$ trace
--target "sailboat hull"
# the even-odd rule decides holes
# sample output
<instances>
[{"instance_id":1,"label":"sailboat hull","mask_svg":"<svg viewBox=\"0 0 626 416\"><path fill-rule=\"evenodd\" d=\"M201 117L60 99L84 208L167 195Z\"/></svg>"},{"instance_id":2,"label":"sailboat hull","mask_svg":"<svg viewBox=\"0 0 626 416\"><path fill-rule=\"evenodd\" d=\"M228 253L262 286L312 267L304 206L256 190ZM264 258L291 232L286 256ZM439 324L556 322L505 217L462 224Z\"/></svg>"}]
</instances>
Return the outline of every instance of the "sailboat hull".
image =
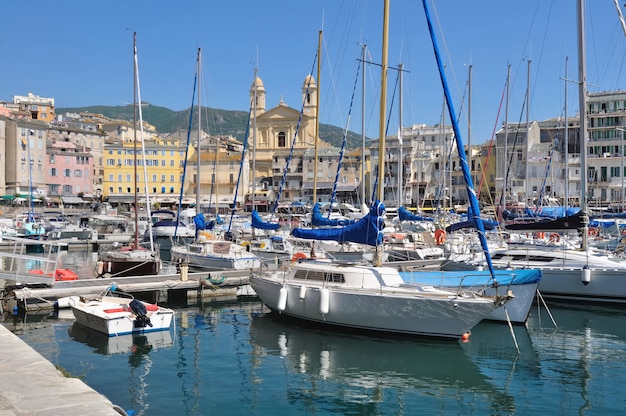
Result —
<instances>
[{"instance_id":1,"label":"sailboat hull","mask_svg":"<svg viewBox=\"0 0 626 416\"><path fill-rule=\"evenodd\" d=\"M492 312L497 306L497 299L492 297L472 296L461 296L452 291L439 290L429 286L406 285L395 269L366 266L337 266L329 262L310 262L296 264L286 277L283 271L268 275L255 275L250 278L250 284L262 301L272 310L289 316L326 325L362 330L421 336L457 339Z\"/></svg>"}]
</instances>

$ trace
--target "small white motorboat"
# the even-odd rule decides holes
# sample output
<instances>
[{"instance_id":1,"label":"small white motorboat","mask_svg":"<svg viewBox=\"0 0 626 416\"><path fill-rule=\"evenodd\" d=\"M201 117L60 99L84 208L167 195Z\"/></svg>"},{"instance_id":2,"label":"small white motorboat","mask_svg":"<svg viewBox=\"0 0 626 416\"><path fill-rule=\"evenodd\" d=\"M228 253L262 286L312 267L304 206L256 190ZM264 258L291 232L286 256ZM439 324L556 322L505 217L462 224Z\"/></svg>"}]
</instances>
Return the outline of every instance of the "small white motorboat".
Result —
<instances>
[{"instance_id":1,"label":"small white motorboat","mask_svg":"<svg viewBox=\"0 0 626 416\"><path fill-rule=\"evenodd\" d=\"M70 306L77 322L86 327L111 336L167 330L170 328L174 314L173 310L153 304L141 301L130 296L119 292L109 291L100 295L87 295L70 298Z\"/></svg>"}]
</instances>

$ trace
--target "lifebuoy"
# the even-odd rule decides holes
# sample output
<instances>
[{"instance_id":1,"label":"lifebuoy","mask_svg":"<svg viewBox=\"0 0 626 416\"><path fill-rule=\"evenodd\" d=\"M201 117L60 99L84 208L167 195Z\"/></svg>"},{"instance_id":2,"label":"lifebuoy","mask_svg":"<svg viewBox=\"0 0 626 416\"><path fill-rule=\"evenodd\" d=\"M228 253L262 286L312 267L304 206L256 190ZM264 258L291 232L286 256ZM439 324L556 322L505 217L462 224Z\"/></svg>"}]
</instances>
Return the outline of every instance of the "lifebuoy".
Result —
<instances>
[{"instance_id":1,"label":"lifebuoy","mask_svg":"<svg viewBox=\"0 0 626 416\"><path fill-rule=\"evenodd\" d=\"M551 233L549 237L550 242L559 242L560 240L560 235L557 233Z\"/></svg>"},{"instance_id":2,"label":"lifebuoy","mask_svg":"<svg viewBox=\"0 0 626 416\"><path fill-rule=\"evenodd\" d=\"M291 259L292 262L297 262L303 259L305 259L307 258L306 254L305 254L301 252L297 252L295 253L294 253Z\"/></svg>"},{"instance_id":3,"label":"lifebuoy","mask_svg":"<svg viewBox=\"0 0 626 416\"><path fill-rule=\"evenodd\" d=\"M596 228L589 228L588 231L588 235L593 237L597 236L598 233Z\"/></svg>"},{"instance_id":4,"label":"lifebuoy","mask_svg":"<svg viewBox=\"0 0 626 416\"><path fill-rule=\"evenodd\" d=\"M439 229L435 231L434 235L436 244L439 245L445 244L444 243L446 238L446 234L444 230L440 229Z\"/></svg>"}]
</instances>

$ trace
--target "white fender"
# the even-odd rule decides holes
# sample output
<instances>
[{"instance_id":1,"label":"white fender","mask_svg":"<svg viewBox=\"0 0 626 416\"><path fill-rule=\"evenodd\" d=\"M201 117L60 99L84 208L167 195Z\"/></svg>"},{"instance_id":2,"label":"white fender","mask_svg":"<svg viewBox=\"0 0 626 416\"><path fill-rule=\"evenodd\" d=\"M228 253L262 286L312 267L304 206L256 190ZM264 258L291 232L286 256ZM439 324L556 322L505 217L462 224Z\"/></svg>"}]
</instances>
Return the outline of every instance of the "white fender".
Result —
<instances>
[{"instance_id":1,"label":"white fender","mask_svg":"<svg viewBox=\"0 0 626 416\"><path fill-rule=\"evenodd\" d=\"M286 307L287 303L287 297L288 291L286 287L283 287L280 289L278 303L277 307L280 312L284 311Z\"/></svg>"},{"instance_id":2,"label":"white fender","mask_svg":"<svg viewBox=\"0 0 626 416\"><path fill-rule=\"evenodd\" d=\"M321 289L320 290L320 299L319 310L320 314L325 315L329 313L329 291L327 288L323 288Z\"/></svg>"},{"instance_id":3,"label":"white fender","mask_svg":"<svg viewBox=\"0 0 626 416\"><path fill-rule=\"evenodd\" d=\"M582 269L582 282L584 285L588 285L590 283L591 279L591 270L585 264Z\"/></svg>"},{"instance_id":4,"label":"white fender","mask_svg":"<svg viewBox=\"0 0 626 416\"><path fill-rule=\"evenodd\" d=\"M98 261L97 264L97 275L100 276L103 274L104 264L102 261Z\"/></svg>"},{"instance_id":5,"label":"white fender","mask_svg":"<svg viewBox=\"0 0 626 416\"><path fill-rule=\"evenodd\" d=\"M302 285L300 288L299 295L299 297L301 301L305 299L307 290L306 286Z\"/></svg>"}]
</instances>

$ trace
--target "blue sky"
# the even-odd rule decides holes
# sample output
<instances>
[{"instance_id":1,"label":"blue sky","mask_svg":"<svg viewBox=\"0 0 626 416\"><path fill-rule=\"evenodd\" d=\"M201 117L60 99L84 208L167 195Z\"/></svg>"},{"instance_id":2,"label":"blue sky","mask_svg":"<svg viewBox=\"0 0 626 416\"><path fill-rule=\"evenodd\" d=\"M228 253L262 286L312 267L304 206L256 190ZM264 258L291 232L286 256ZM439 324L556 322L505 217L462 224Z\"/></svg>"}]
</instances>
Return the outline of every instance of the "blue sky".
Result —
<instances>
[{"instance_id":1,"label":"blue sky","mask_svg":"<svg viewBox=\"0 0 626 416\"><path fill-rule=\"evenodd\" d=\"M3 6L3 23L0 27L0 100L10 101L14 95L33 94L55 98L57 107L100 105L124 105L133 102L132 33L137 32L141 100L178 111L190 107L198 46L203 49L202 106L248 111L250 89L255 65L266 88L268 109L278 104L281 98L291 107L300 110L302 81L313 69L319 30L323 31L320 122L346 127L362 44L367 43L371 61L381 62L382 2L369 0L324 0L305 2L289 0L171 1L156 0L56 1L52 3L38 0L27 2L6 2ZM504 108L497 115L506 82L507 66L512 66L508 121L525 121L524 98L526 91L528 59L531 63L531 92L530 119L542 120L564 114L565 58L569 56L568 79L577 80L576 0L480 0L446 0L428 4L437 24L437 33L462 130L467 135L467 91L468 65L472 64L471 143L488 142L495 125L503 124ZM405 69L403 96L403 124L437 124L441 119L443 94L420 0L391 0L389 62L392 67L402 63ZM626 41L613 0L587 1L587 62L589 91L624 89L624 64ZM365 107L366 132L371 138L378 135L379 69L373 65L367 70ZM348 128L361 132L361 82L359 78ZM569 83L567 108L569 116L578 112L577 84ZM396 107L390 118L390 131L397 131L399 115ZM389 72L389 95L394 91L395 71ZM218 133L217 128L208 125L209 132Z\"/></svg>"}]
</instances>

